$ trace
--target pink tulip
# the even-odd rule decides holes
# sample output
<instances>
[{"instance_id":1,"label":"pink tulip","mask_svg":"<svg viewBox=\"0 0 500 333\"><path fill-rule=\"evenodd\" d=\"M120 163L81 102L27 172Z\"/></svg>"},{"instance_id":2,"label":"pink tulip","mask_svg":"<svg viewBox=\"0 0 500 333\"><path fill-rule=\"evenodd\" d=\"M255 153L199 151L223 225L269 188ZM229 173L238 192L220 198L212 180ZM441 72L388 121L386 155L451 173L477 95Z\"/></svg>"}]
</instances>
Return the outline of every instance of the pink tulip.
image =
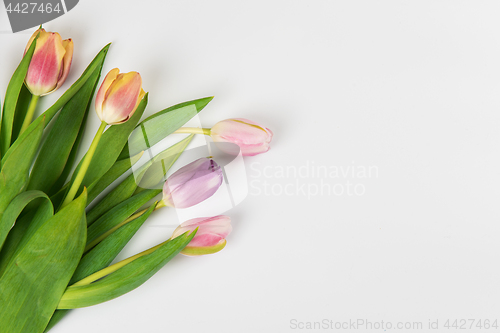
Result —
<instances>
[{"instance_id":1,"label":"pink tulip","mask_svg":"<svg viewBox=\"0 0 500 333\"><path fill-rule=\"evenodd\" d=\"M38 96L48 95L58 89L64 82L68 76L71 65L73 54L73 42L71 39L63 40L58 33L47 32L43 29L38 29L32 36L29 41L25 50L26 53L34 39L39 34L36 45L28 70L25 80L26 85L32 94Z\"/></svg>"},{"instance_id":2,"label":"pink tulip","mask_svg":"<svg viewBox=\"0 0 500 333\"><path fill-rule=\"evenodd\" d=\"M172 239L179 236L188 231L193 231L198 228L196 234L189 244L180 252L183 254L193 256L209 254L218 252L224 248L226 244L226 238L232 230L230 217L221 215L218 216L192 219L185 222L176 228L172 236Z\"/></svg>"},{"instance_id":3,"label":"pink tulip","mask_svg":"<svg viewBox=\"0 0 500 333\"><path fill-rule=\"evenodd\" d=\"M95 105L96 112L100 120L110 125L115 125L123 123L130 119L136 110L145 93L142 87L142 80L140 74L136 72L122 73L120 75L118 67L110 71L106 76L96 96Z\"/></svg>"},{"instance_id":4,"label":"pink tulip","mask_svg":"<svg viewBox=\"0 0 500 333\"><path fill-rule=\"evenodd\" d=\"M187 208L195 205L205 200L213 195L218 189L222 183L223 177L221 169L213 159L209 158L201 158L181 168L170 176L165 183L163 189L163 202L168 206L179 208Z\"/></svg>"},{"instance_id":5,"label":"pink tulip","mask_svg":"<svg viewBox=\"0 0 500 333\"><path fill-rule=\"evenodd\" d=\"M233 143L239 146L243 155L246 156L251 156L266 152L270 149L269 145L272 139L273 134L271 130L249 120L241 118L237 118L233 119L229 119L218 122L211 128L211 137L216 142L228 142ZM224 149L221 144L221 149L230 151L228 149Z\"/></svg>"}]
</instances>

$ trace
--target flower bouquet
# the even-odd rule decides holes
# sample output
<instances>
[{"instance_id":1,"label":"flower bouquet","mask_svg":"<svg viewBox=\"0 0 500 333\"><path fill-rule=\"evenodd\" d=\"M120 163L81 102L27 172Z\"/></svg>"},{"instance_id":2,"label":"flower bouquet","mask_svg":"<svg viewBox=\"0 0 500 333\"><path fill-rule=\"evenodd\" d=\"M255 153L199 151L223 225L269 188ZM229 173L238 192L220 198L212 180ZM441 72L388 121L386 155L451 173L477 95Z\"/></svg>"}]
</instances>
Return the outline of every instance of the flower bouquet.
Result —
<instances>
[{"instance_id":1,"label":"flower bouquet","mask_svg":"<svg viewBox=\"0 0 500 333\"><path fill-rule=\"evenodd\" d=\"M73 56L73 43L71 39L63 40L58 33L47 32L41 26L29 40L23 57L9 83L3 104L0 133L0 332L44 332L50 330L69 310L98 304L118 297L140 286L179 253L194 256L216 253L224 248L231 226L229 216L200 217L182 223L165 242L111 265L120 252L153 212L163 207L188 208L200 203L213 195L223 183L223 172L213 157L201 156L167 177L167 172L183 153L194 135L208 135L228 154L254 155L268 151L272 135L271 130L245 119L230 119L219 122L211 128L181 127L210 103L212 96L174 105L141 120L148 102L148 95L142 88L142 78L138 72L122 73L116 68L109 71L99 86L101 72L109 44L98 53L77 81L72 84L56 102L38 117L34 117L39 99L62 87L69 73ZM76 161L89 110L94 107L101 124L82 160ZM166 137L176 133L190 133L187 137L155 155L151 155L151 148Z\"/></svg>"}]
</instances>

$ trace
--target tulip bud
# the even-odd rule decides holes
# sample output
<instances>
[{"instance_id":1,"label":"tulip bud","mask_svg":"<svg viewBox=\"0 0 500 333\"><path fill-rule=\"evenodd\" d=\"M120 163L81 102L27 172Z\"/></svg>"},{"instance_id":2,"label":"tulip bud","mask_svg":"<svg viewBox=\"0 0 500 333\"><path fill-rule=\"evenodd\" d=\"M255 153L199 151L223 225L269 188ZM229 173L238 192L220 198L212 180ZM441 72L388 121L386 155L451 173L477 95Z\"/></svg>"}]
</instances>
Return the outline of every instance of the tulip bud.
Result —
<instances>
[{"instance_id":1,"label":"tulip bud","mask_svg":"<svg viewBox=\"0 0 500 333\"><path fill-rule=\"evenodd\" d=\"M136 72L122 73L120 75L118 67L110 71L106 76L96 96L95 105L96 112L100 120L110 125L115 125L123 123L131 118L145 94L142 88L142 80L140 74Z\"/></svg>"},{"instance_id":2,"label":"tulip bud","mask_svg":"<svg viewBox=\"0 0 500 333\"><path fill-rule=\"evenodd\" d=\"M173 239L188 231L194 231L197 227L198 229L195 236L185 248L181 252L182 254L192 256L211 254L218 252L224 248L226 244L226 238L232 230L230 217L221 215L218 216L192 219L183 223L175 229L171 238Z\"/></svg>"},{"instance_id":3,"label":"tulip bud","mask_svg":"<svg viewBox=\"0 0 500 333\"><path fill-rule=\"evenodd\" d=\"M36 45L28 70L25 80L26 85L32 94L37 96L41 96L49 94L55 91L63 84L67 77L70 69L73 55L73 42L71 39L63 40L58 33L46 32L45 29L38 29L32 36L29 41L25 50L26 53L34 39L39 34Z\"/></svg>"},{"instance_id":4,"label":"tulip bud","mask_svg":"<svg viewBox=\"0 0 500 333\"><path fill-rule=\"evenodd\" d=\"M229 119L218 122L211 128L211 137L216 142L228 142L233 143L239 146L243 156L251 156L266 152L270 149L269 145L273 135L272 131L256 123L246 119L240 118ZM226 150L221 146L221 149Z\"/></svg>"},{"instance_id":5,"label":"tulip bud","mask_svg":"<svg viewBox=\"0 0 500 333\"><path fill-rule=\"evenodd\" d=\"M213 159L209 158L201 158L181 168L170 176L165 183L163 189L163 201L166 206L178 208L187 208L195 205L205 200L213 195L218 189L222 183L223 177L221 169Z\"/></svg>"}]
</instances>

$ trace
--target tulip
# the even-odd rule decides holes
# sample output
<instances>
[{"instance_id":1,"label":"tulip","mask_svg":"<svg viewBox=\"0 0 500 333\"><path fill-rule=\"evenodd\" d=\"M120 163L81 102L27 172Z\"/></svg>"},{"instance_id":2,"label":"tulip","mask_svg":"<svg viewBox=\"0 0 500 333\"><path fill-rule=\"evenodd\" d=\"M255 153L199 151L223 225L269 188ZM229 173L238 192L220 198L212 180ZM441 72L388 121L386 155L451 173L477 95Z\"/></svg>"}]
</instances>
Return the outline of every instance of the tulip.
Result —
<instances>
[{"instance_id":1,"label":"tulip","mask_svg":"<svg viewBox=\"0 0 500 333\"><path fill-rule=\"evenodd\" d=\"M247 119L239 118L229 119L218 122L211 129L210 134L214 142L229 142L238 145L241 150L243 156L251 156L266 152L270 149L269 143L270 144L273 134L271 130ZM224 149L222 144L220 149Z\"/></svg>"},{"instance_id":2,"label":"tulip","mask_svg":"<svg viewBox=\"0 0 500 333\"><path fill-rule=\"evenodd\" d=\"M96 112L101 121L111 125L115 125L123 123L130 119L136 110L145 93L142 87L142 80L140 74L136 72L122 73L120 75L118 67L110 71L106 76L96 96L95 105Z\"/></svg>"},{"instance_id":3,"label":"tulip","mask_svg":"<svg viewBox=\"0 0 500 333\"><path fill-rule=\"evenodd\" d=\"M25 80L26 85L32 94L36 96L41 96L49 94L55 91L63 84L67 77L70 69L73 55L73 42L71 39L63 40L58 33L50 32L46 32L43 28L37 30L31 37L25 50L26 53L34 39L39 34L36 45L28 70Z\"/></svg>"},{"instance_id":4,"label":"tulip","mask_svg":"<svg viewBox=\"0 0 500 333\"><path fill-rule=\"evenodd\" d=\"M142 80L139 73L135 72L120 74L118 67L110 71L106 76L96 96L96 100L95 104L96 112L101 121L101 124L82 162L74 180L63 201L60 207L64 207L72 201L78 191L88 169L99 142L107 125L117 125L126 122L134 113L145 94L142 88Z\"/></svg>"},{"instance_id":5,"label":"tulip","mask_svg":"<svg viewBox=\"0 0 500 333\"><path fill-rule=\"evenodd\" d=\"M73 43L72 39L62 40L58 33L46 32L43 28L39 28L31 37L26 47L25 54L38 34L38 38L35 47L25 79L26 86L33 95L28 106L24 120L20 130L21 135L31 123L38 101L39 97L52 93L62 85L68 76L71 65L73 54Z\"/></svg>"},{"instance_id":6,"label":"tulip","mask_svg":"<svg viewBox=\"0 0 500 333\"><path fill-rule=\"evenodd\" d=\"M181 168L170 176L165 183L163 189L163 198L162 202L167 206L179 208L187 208L195 205L205 200L213 195L218 189L222 183L223 177L221 169L213 159L209 158L201 158Z\"/></svg>"},{"instance_id":7,"label":"tulip","mask_svg":"<svg viewBox=\"0 0 500 333\"><path fill-rule=\"evenodd\" d=\"M194 231L197 227L198 229L194 237L186 247L181 252L182 254L192 256L210 254L218 252L224 248L226 244L226 238L232 230L230 217L221 215L218 216L205 218L197 218L189 220L183 223L175 229L171 238L173 239L188 231Z\"/></svg>"}]
</instances>

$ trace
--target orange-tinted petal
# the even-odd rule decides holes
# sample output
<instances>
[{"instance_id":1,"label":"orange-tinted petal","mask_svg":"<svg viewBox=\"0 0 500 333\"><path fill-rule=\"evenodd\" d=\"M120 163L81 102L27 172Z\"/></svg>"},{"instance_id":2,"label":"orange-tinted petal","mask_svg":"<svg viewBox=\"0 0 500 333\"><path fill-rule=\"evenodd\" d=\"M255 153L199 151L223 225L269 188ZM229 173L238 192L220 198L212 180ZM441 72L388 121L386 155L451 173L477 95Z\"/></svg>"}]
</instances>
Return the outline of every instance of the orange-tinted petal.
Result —
<instances>
[{"instance_id":1,"label":"orange-tinted petal","mask_svg":"<svg viewBox=\"0 0 500 333\"><path fill-rule=\"evenodd\" d=\"M134 109L134 114L135 112L135 111L140 103L144 97L146 93L145 92L141 87L141 93L140 91L139 95L137 99L137 102Z\"/></svg>"},{"instance_id":2,"label":"orange-tinted petal","mask_svg":"<svg viewBox=\"0 0 500 333\"><path fill-rule=\"evenodd\" d=\"M72 61L74 45L72 39L62 40L62 44L66 51L65 55L64 56L62 66L62 70L61 74L57 83L56 89L58 89L65 81L69 73Z\"/></svg>"},{"instance_id":3,"label":"orange-tinted petal","mask_svg":"<svg viewBox=\"0 0 500 333\"><path fill-rule=\"evenodd\" d=\"M45 29L41 28L43 29L37 29L30 38L25 49L24 54L25 54L31 45L36 36L37 36L39 32L41 36L43 34L49 34L47 33L46 33ZM39 42L36 43L39 44Z\"/></svg>"},{"instance_id":4,"label":"orange-tinted petal","mask_svg":"<svg viewBox=\"0 0 500 333\"><path fill-rule=\"evenodd\" d=\"M106 92L117 77L119 73L119 68L115 68L108 72L108 73L104 79L97 94L96 93L95 104L95 109L98 116L101 121L104 121L104 118L102 110L103 103L106 95Z\"/></svg>"}]
</instances>

